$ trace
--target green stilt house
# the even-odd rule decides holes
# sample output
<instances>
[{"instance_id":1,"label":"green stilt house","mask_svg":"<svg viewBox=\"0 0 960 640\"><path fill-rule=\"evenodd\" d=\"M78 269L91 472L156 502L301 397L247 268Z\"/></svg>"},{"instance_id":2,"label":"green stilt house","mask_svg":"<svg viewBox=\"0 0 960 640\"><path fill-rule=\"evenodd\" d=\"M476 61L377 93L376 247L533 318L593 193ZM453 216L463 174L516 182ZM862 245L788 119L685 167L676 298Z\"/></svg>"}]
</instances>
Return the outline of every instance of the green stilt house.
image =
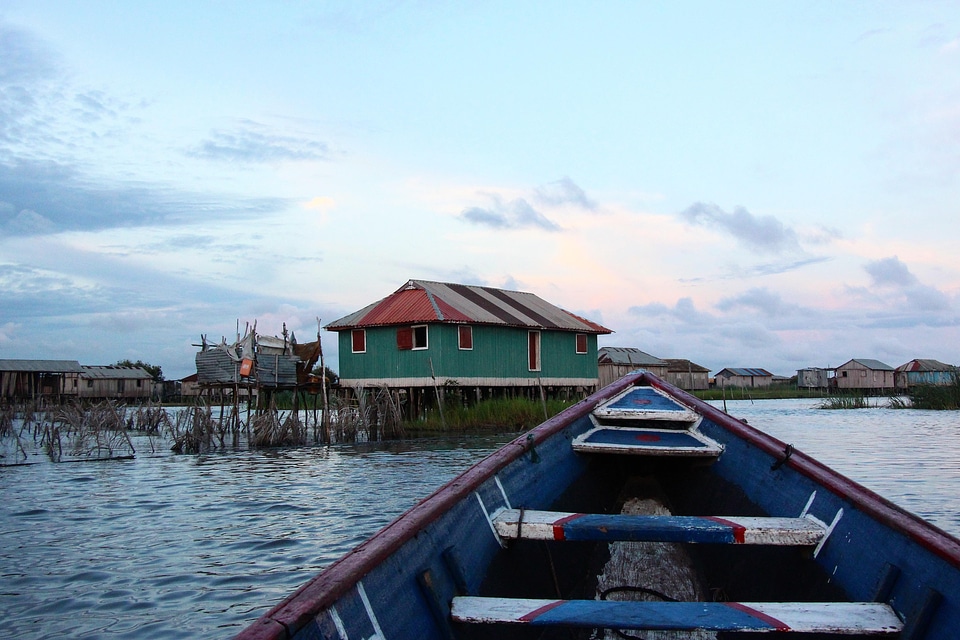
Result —
<instances>
[{"instance_id":1,"label":"green stilt house","mask_svg":"<svg viewBox=\"0 0 960 640\"><path fill-rule=\"evenodd\" d=\"M325 329L339 333L340 386L354 388L385 387L393 389L420 389L439 386L457 386L462 389L493 390L515 389L536 390L578 389L591 391L598 386L597 335L612 333L607 328L552 305L534 294L477 286L410 280L394 293L354 313L328 324Z\"/></svg>"}]
</instances>

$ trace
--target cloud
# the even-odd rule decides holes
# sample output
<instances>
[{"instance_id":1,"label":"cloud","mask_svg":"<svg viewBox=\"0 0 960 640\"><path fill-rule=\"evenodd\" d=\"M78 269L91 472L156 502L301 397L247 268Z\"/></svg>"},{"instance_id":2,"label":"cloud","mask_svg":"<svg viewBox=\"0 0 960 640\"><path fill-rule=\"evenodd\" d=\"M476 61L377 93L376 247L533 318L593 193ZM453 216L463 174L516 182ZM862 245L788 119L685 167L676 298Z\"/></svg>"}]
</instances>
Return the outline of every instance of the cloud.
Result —
<instances>
[{"instance_id":1,"label":"cloud","mask_svg":"<svg viewBox=\"0 0 960 640\"><path fill-rule=\"evenodd\" d=\"M12 322L7 322L0 326L0 345L8 344L12 342L14 339L19 326Z\"/></svg>"},{"instance_id":2,"label":"cloud","mask_svg":"<svg viewBox=\"0 0 960 640\"><path fill-rule=\"evenodd\" d=\"M30 235L50 233L55 231L56 226L47 218L29 209L23 209L7 223L7 229L11 231L14 235Z\"/></svg>"},{"instance_id":3,"label":"cloud","mask_svg":"<svg viewBox=\"0 0 960 640\"><path fill-rule=\"evenodd\" d=\"M40 78L47 78L55 75L59 67L58 57L45 44L30 33L7 24L0 24L0 59L4 60L0 68L0 85L8 85L28 83Z\"/></svg>"},{"instance_id":4,"label":"cloud","mask_svg":"<svg viewBox=\"0 0 960 640\"><path fill-rule=\"evenodd\" d=\"M769 317L780 317L797 314L803 311L800 306L784 302L780 294L765 288L755 288L738 295L722 299L716 306L720 311L729 312L744 309L758 312Z\"/></svg>"},{"instance_id":5,"label":"cloud","mask_svg":"<svg viewBox=\"0 0 960 640\"><path fill-rule=\"evenodd\" d=\"M594 211L598 208L596 202L587 197L586 193L567 176L560 180L537 188L535 192L538 201L548 206L554 206L573 205L587 210Z\"/></svg>"},{"instance_id":6,"label":"cloud","mask_svg":"<svg viewBox=\"0 0 960 640\"><path fill-rule=\"evenodd\" d=\"M653 303L645 305L628 307L628 314L649 318L665 318L683 325L701 327L715 324L715 319L709 314L698 311L692 299L688 297L679 299L673 308L667 306L661 303Z\"/></svg>"},{"instance_id":7,"label":"cloud","mask_svg":"<svg viewBox=\"0 0 960 640\"><path fill-rule=\"evenodd\" d=\"M777 253L801 251L795 232L772 216L755 216L743 207L737 207L729 214L716 205L699 202L692 205L679 214L680 218L690 224L719 229L731 235L749 248L768 253Z\"/></svg>"},{"instance_id":8,"label":"cloud","mask_svg":"<svg viewBox=\"0 0 960 640\"><path fill-rule=\"evenodd\" d=\"M922 283L896 255L867 263L863 268L871 277L873 289L863 290L850 289L853 291L860 291L863 297L873 299L881 304L899 304L909 309L926 313L950 311L952 307L951 301L947 295L934 287ZM926 324L930 319L916 318L915 324Z\"/></svg>"},{"instance_id":9,"label":"cloud","mask_svg":"<svg viewBox=\"0 0 960 640\"><path fill-rule=\"evenodd\" d=\"M899 260L897 256L895 256L870 262L863 267L871 277L875 286L909 287L917 283L917 278L911 273L906 265Z\"/></svg>"},{"instance_id":10,"label":"cloud","mask_svg":"<svg viewBox=\"0 0 960 640\"><path fill-rule=\"evenodd\" d=\"M83 178L76 169L68 165L43 161L20 161L11 163L0 163L0 230L10 235L31 235L59 230L91 230L186 221L196 218L236 218L257 217L286 209L291 203L281 198L248 198L208 193L192 193L162 186L129 182L97 183Z\"/></svg>"},{"instance_id":11,"label":"cloud","mask_svg":"<svg viewBox=\"0 0 960 640\"><path fill-rule=\"evenodd\" d=\"M518 198L506 203L502 202L498 196L492 196L489 207L471 207L463 210L459 217L468 222L497 229L537 228L548 231L559 231L561 227L536 210L525 198Z\"/></svg>"},{"instance_id":12,"label":"cloud","mask_svg":"<svg viewBox=\"0 0 960 640\"><path fill-rule=\"evenodd\" d=\"M718 280L730 280L777 275L791 272L813 264L829 261L830 257L812 257L793 260L764 263L748 266L736 264L717 269L712 275L708 276L677 279L683 283L691 283L706 282Z\"/></svg>"},{"instance_id":13,"label":"cloud","mask_svg":"<svg viewBox=\"0 0 960 640\"><path fill-rule=\"evenodd\" d=\"M213 131L208 139L203 141L196 147L187 152L190 156L219 161L246 163L263 163L291 161L327 160L330 156L330 149L327 143L313 139L303 134L292 136L269 131L264 125L251 121L244 121L231 131Z\"/></svg>"}]
</instances>

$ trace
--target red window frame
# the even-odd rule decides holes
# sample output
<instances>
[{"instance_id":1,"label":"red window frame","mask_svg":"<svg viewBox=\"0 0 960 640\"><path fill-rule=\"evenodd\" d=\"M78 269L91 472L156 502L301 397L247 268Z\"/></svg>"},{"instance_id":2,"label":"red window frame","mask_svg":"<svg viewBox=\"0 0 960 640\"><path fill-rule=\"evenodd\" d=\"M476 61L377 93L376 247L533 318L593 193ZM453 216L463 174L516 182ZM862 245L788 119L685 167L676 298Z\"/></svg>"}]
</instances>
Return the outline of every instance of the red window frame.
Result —
<instances>
[{"instance_id":1,"label":"red window frame","mask_svg":"<svg viewBox=\"0 0 960 640\"><path fill-rule=\"evenodd\" d=\"M588 354L588 342L586 334L576 334L576 354Z\"/></svg>"},{"instance_id":2,"label":"red window frame","mask_svg":"<svg viewBox=\"0 0 960 640\"><path fill-rule=\"evenodd\" d=\"M528 363L530 371L541 371L540 342L540 331L528 331Z\"/></svg>"},{"instance_id":3,"label":"red window frame","mask_svg":"<svg viewBox=\"0 0 960 640\"><path fill-rule=\"evenodd\" d=\"M472 326L468 325L458 325L458 345L460 350L473 350L473 343Z\"/></svg>"},{"instance_id":4,"label":"red window frame","mask_svg":"<svg viewBox=\"0 0 960 640\"><path fill-rule=\"evenodd\" d=\"M365 338L365 329L355 329L351 331L351 344L353 353L365 353L366 349Z\"/></svg>"}]
</instances>

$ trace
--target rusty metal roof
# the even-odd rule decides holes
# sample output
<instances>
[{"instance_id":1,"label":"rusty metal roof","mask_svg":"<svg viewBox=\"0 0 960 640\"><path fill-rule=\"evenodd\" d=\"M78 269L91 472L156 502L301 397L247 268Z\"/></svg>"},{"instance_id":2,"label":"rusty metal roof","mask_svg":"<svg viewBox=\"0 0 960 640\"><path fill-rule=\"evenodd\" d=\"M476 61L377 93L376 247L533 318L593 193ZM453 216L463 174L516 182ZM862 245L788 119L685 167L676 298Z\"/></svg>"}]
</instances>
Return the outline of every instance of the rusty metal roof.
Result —
<instances>
[{"instance_id":1,"label":"rusty metal roof","mask_svg":"<svg viewBox=\"0 0 960 640\"><path fill-rule=\"evenodd\" d=\"M955 371L956 367L946 364L934 359L915 359L897 367L895 371L904 372L917 372L921 371L932 372L946 372Z\"/></svg>"},{"instance_id":2,"label":"rusty metal roof","mask_svg":"<svg viewBox=\"0 0 960 640\"><path fill-rule=\"evenodd\" d=\"M761 368L725 368L717 373L718 376L726 372L734 376L745 377L772 377L773 374Z\"/></svg>"},{"instance_id":3,"label":"rusty metal roof","mask_svg":"<svg viewBox=\"0 0 960 640\"><path fill-rule=\"evenodd\" d=\"M664 359L668 366L668 372L673 373L685 373L690 372L709 373L710 369L692 362L686 359Z\"/></svg>"},{"instance_id":4,"label":"rusty metal roof","mask_svg":"<svg viewBox=\"0 0 960 640\"><path fill-rule=\"evenodd\" d=\"M889 365L878 360L872 359L863 359L855 358L839 366L837 370L846 368L853 363L857 363L869 370L882 371L893 371L894 369Z\"/></svg>"},{"instance_id":5,"label":"rusty metal roof","mask_svg":"<svg viewBox=\"0 0 960 640\"><path fill-rule=\"evenodd\" d=\"M353 328L437 322L462 324L469 323L571 331L600 334L612 333L608 328L554 306L531 293L498 289L487 287L416 280L410 280L393 294L360 310L328 324L325 328L332 331L339 331Z\"/></svg>"},{"instance_id":6,"label":"rusty metal roof","mask_svg":"<svg viewBox=\"0 0 960 640\"><path fill-rule=\"evenodd\" d=\"M132 367L112 365L82 365L82 375L83 379L152 379L151 374L139 367Z\"/></svg>"},{"instance_id":7,"label":"rusty metal roof","mask_svg":"<svg viewBox=\"0 0 960 640\"><path fill-rule=\"evenodd\" d=\"M40 360L18 359L0 359L0 371L15 372L44 373L79 373L81 370L81 366L78 361L68 360Z\"/></svg>"},{"instance_id":8,"label":"rusty metal roof","mask_svg":"<svg viewBox=\"0 0 960 640\"><path fill-rule=\"evenodd\" d=\"M642 366L666 366L667 363L659 358L646 353L637 348L623 347L601 347L598 352L598 360L599 364L633 365Z\"/></svg>"}]
</instances>

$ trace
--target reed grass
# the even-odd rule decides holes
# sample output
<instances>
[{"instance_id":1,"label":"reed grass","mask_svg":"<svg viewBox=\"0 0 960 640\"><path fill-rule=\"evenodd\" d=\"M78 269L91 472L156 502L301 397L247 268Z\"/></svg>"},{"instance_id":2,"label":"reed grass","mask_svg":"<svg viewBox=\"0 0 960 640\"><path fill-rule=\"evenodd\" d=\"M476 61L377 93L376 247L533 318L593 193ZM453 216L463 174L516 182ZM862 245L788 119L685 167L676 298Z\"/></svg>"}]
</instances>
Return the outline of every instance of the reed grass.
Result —
<instances>
[{"instance_id":1,"label":"reed grass","mask_svg":"<svg viewBox=\"0 0 960 640\"><path fill-rule=\"evenodd\" d=\"M497 398L481 401L468 407L457 404L448 403L444 409L442 421L438 409L428 410L422 420L406 423L406 429L413 431L435 431L454 430L460 431L489 430L520 431L532 428L566 408L572 405L575 401L552 399L544 402L523 398Z\"/></svg>"},{"instance_id":2,"label":"reed grass","mask_svg":"<svg viewBox=\"0 0 960 640\"><path fill-rule=\"evenodd\" d=\"M916 409L939 410L955 410L960 409L960 376L955 372L949 385L921 385L910 388L908 392L911 407Z\"/></svg>"},{"instance_id":3,"label":"reed grass","mask_svg":"<svg viewBox=\"0 0 960 640\"><path fill-rule=\"evenodd\" d=\"M856 394L854 395L838 395L825 398L821 403L818 408L828 410L839 410L862 409L871 407L866 397L862 395Z\"/></svg>"}]
</instances>

